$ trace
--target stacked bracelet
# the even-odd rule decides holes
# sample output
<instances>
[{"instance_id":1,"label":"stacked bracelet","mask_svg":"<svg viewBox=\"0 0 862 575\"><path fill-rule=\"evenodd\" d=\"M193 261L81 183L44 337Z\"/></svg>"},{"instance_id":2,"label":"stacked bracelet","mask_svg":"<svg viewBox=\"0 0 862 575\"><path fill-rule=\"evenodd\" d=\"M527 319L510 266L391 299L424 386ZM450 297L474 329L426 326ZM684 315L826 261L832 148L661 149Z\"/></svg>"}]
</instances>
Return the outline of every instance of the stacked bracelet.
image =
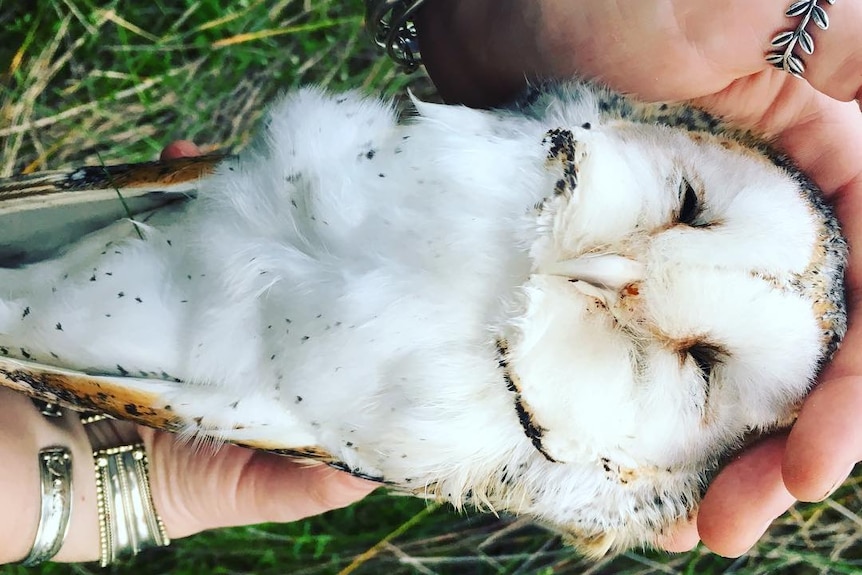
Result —
<instances>
[{"instance_id":1,"label":"stacked bracelet","mask_svg":"<svg viewBox=\"0 0 862 575\"><path fill-rule=\"evenodd\" d=\"M366 24L377 45L384 49L395 62L408 71L413 71L421 64L421 60L416 29L412 18L425 0L366 0Z\"/></svg>"},{"instance_id":2,"label":"stacked bracelet","mask_svg":"<svg viewBox=\"0 0 862 575\"><path fill-rule=\"evenodd\" d=\"M154 508L148 480L148 461L143 444L135 444L95 451L97 498L100 533L100 563L103 568L122 557L135 555L143 549L155 546L167 546L170 542L163 523Z\"/></svg>"},{"instance_id":3,"label":"stacked bracelet","mask_svg":"<svg viewBox=\"0 0 862 575\"><path fill-rule=\"evenodd\" d=\"M148 459L142 443L95 450L93 454L96 474L97 505L100 537L100 564L104 568L121 558L133 556L147 547L166 546L170 543L164 524L154 507L149 481ZM21 564L25 566L33 566L51 560L60 550L68 532L72 507L72 454L69 448L53 446L39 451L39 466L41 485L41 503L38 527L31 550ZM63 417L63 412L58 406L34 400L37 408L47 418ZM81 415L81 421L86 427L110 418L106 415L89 413Z\"/></svg>"}]
</instances>

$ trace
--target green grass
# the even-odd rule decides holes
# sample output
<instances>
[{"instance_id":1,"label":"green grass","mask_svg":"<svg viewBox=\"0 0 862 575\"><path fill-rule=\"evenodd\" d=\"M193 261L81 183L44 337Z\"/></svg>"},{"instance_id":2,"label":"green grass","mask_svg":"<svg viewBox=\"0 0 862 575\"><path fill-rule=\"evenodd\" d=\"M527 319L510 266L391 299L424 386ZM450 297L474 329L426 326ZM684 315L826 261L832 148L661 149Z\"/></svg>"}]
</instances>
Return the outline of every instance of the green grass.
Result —
<instances>
[{"instance_id":1,"label":"green grass","mask_svg":"<svg viewBox=\"0 0 862 575\"><path fill-rule=\"evenodd\" d=\"M362 3L319 0L143 2L64 0L23 3L0 0L0 175L98 162L100 156L110 163L153 159L166 142L179 138L191 138L206 149L241 150L264 109L277 93L305 83L326 84L334 89L357 88L402 97L406 87L431 95L428 82L420 73L406 78L372 48L362 29ZM595 564L579 560L555 535L521 520L474 514L459 515L445 508L429 509L423 501L377 493L350 508L297 523L219 530L176 541L169 548L146 552L131 563L106 570L121 573L182 573L333 574L362 559L354 573L457 574L591 574L682 573L687 574L862 573L862 527L859 480L852 480L826 503L799 507L778 520L758 546L741 559L722 559L701 548L683 555L635 552ZM0 567L0 573L103 573L92 566L49 565L42 568Z\"/></svg>"},{"instance_id":2,"label":"green grass","mask_svg":"<svg viewBox=\"0 0 862 575\"><path fill-rule=\"evenodd\" d=\"M34 168L56 167L84 161L95 162L97 150L106 158L124 162L153 157L167 141L181 137L194 139L209 148L242 147L266 105L279 92L311 81L333 87L383 90L388 96L401 92L410 79L400 75L372 49L363 30L361 5L327 0L310 2L249 0L229 3L202 0L184 3L156 1L129 8L129 3L60 0L29 3L2 3L0 18L4 38L0 46L0 109L1 176Z\"/></svg>"}]
</instances>

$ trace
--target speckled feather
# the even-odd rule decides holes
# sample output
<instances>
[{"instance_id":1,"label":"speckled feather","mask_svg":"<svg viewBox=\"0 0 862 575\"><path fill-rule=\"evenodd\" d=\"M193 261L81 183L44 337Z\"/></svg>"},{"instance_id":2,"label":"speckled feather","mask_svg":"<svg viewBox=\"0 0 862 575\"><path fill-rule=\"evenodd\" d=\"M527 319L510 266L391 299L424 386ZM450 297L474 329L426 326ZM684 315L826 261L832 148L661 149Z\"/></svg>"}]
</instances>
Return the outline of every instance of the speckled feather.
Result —
<instances>
[{"instance_id":1,"label":"speckled feather","mask_svg":"<svg viewBox=\"0 0 862 575\"><path fill-rule=\"evenodd\" d=\"M174 431L316 459L418 496L529 516L565 533L577 547L592 556L654 542L672 523L694 511L712 472L749 436L787 423L846 330L842 287L847 248L831 210L810 181L765 143L698 110L679 105L643 104L588 83L543 85L510 108L491 112L416 103L416 115L399 124L388 105L352 93L332 96L311 88L288 95L272 108L257 143L240 158L227 159L197 185L197 197L97 231L54 257L22 268L0 270L0 382L12 388Z\"/></svg>"}]
</instances>

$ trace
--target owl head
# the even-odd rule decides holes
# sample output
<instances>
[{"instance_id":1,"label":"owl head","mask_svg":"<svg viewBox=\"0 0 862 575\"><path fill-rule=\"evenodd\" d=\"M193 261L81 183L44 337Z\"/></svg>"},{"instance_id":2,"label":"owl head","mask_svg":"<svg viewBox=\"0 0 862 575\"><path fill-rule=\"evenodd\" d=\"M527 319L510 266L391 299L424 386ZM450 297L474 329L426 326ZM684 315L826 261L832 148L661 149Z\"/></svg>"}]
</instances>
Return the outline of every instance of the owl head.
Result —
<instances>
[{"instance_id":1,"label":"owl head","mask_svg":"<svg viewBox=\"0 0 862 575\"><path fill-rule=\"evenodd\" d=\"M524 310L499 343L522 425L538 451L550 462L602 469L623 495L608 498L619 508L626 492L639 492L648 501L671 489L674 478L690 475L695 489L703 488L705 473L749 434L788 424L824 362L845 332L842 282L847 249L835 219L809 180L752 136L727 128L706 114L687 107L639 104L601 89L565 86L543 92L527 107L547 123L547 162L554 179L553 190L536 208L531 274L523 287ZM602 551L612 544L587 529L580 543L590 551ZM695 495L676 507L693 507Z\"/></svg>"}]
</instances>

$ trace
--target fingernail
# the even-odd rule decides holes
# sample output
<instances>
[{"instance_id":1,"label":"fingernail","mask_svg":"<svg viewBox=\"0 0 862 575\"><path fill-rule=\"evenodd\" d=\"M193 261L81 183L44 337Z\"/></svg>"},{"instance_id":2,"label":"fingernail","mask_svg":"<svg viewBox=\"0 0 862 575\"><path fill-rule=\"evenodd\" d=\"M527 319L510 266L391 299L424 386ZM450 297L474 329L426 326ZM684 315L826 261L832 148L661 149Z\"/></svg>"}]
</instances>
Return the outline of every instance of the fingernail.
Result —
<instances>
[{"instance_id":1,"label":"fingernail","mask_svg":"<svg viewBox=\"0 0 862 575\"><path fill-rule=\"evenodd\" d=\"M667 533L660 537L657 543L658 547L672 553L682 553L687 552L694 548L700 540L696 525L693 521L686 521L676 525Z\"/></svg>"},{"instance_id":2,"label":"fingernail","mask_svg":"<svg viewBox=\"0 0 862 575\"><path fill-rule=\"evenodd\" d=\"M820 501L824 500L828 498L834 494L843 484L846 480L853 472L855 468L855 462L848 470L845 474L841 475L832 485L828 491L818 500Z\"/></svg>"},{"instance_id":3,"label":"fingernail","mask_svg":"<svg viewBox=\"0 0 862 575\"><path fill-rule=\"evenodd\" d=\"M747 542L744 547L735 550L731 553L721 553L721 555L730 558L737 558L751 551L756 546L780 515L779 516L768 520L762 524L760 528L749 533L748 535L751 539Z\"/></svg>"},{"instance_id":4,"label":"fingernail","mask_svg":"<svg viewBox=\"0 0 862 575\"><path fill-rule=\"evenodd\" d=\"M351 486L359 491L368 491L376 489L383 485L381 482L359 477L351 476L348 480Z\"/></svg>"}]
</instances>

